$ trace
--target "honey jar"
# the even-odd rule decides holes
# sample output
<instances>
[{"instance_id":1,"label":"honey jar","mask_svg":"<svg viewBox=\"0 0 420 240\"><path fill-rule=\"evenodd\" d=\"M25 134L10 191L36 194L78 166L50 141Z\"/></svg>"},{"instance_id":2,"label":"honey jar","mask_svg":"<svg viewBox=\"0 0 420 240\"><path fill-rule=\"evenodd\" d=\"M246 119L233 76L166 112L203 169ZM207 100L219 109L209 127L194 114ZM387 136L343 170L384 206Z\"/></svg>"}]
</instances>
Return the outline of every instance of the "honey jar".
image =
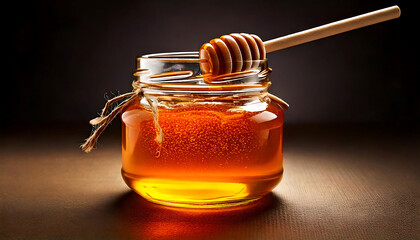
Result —
<instances>
[{"instance_id":1,"label":"honey jar","mask_svg":"<svg viewBox=\"0 0 420 240\"><path fill-rule=\"evenodd\" d=\"M219 76L215 79L201 74L198 52L183 52L181 53L165 53L145 55L137 59L137 70L135 74L140 81L143 94L124 108L121 115L122 123L122 176L128 186L147 200L164 205L197 208L219 208L246 204L262 197L270 192L280 181L283 175L282 148L284 113L285 107L278 101L273 100L268 91L270 83L268 76L271 71L268 67L267 60L259 60L254 68L249 71Z\"/></svg>"}]
</instances>

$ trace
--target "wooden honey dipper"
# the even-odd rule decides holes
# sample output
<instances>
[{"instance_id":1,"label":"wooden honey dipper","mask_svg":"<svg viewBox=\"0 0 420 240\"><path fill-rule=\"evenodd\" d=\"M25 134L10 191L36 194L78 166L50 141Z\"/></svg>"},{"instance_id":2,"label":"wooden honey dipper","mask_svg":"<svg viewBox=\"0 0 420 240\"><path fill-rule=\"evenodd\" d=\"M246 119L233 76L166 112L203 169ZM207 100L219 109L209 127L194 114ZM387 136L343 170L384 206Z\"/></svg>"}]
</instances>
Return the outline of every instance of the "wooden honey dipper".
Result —
<instances>
[{"instance_id":1,"label":"wooden honey dipper","mask_svg":"<svg viewBox=\"0 0 420 240\"><path fill-rule=\"evenodd\" d=\"M349 31L400 17L400 8L397 6L390 7L327 24L285 36L263 42L259 37L253 34L239 33L234 33L222 36L202 45L199 52L200 62L200 66L203 74L218 75L250 70L257 67L259 64L258 60L264 60L267 53L283 49L326 37Z\"/></svg>"}]
</instances>

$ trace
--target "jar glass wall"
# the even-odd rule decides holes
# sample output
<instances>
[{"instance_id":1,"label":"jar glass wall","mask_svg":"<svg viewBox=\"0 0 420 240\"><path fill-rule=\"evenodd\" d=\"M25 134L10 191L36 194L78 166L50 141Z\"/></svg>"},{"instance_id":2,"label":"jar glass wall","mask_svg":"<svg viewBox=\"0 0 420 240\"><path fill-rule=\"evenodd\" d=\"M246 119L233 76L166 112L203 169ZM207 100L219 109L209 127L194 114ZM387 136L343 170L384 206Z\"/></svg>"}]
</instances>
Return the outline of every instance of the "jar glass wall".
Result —
<instances>
[{"instance_id":1,"label":"jar glass wall","mask_svg":"<svg viewBox=\"0 0 420 240\"><path fill-rule=\"evenodd\" d=\"M223 77L209 84L205 76L201 76L197 53L169 53L149 55L139 58L138 75L142 83L143 96L125 109L122 114L123 129L122 138L122 175L129 187L148 200L166 205L186 207L209 208L232 206L245 204L260 198L268 193L280 182L283 173L282 156L282 132L284 120L283 108L268 97L267 89L270 83L267 77L269 73L266 60L260 62L258 68L248 72Z\"/></svg>"}]
</instances>

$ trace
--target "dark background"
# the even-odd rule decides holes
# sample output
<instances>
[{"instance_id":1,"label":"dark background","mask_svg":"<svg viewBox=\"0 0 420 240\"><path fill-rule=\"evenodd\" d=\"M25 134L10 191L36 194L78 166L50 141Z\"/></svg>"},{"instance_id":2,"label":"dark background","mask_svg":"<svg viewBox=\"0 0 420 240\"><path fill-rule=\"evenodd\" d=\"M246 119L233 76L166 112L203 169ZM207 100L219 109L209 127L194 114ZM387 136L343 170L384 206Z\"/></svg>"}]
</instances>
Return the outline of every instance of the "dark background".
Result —
<instances>
[{"instance_id":1,"label":"dark background","mask_svg":"<svg viewBox=\"0 0 420 240\"><path fill-rule=\"evenodd\" d=\"M419 27L417 1L398 1L334 0L274 1L240 0L210 1L47 1L15 1L3 5L3 70L1 91L0 146L0 239L307 239L419 239L419 214L420 104L418 83ZM100 139L96 150L86 155L78 147L90 133L89 120L97 115L105 103L104 94L112 98L113 93L130 91L136 57L149 53L198 50L201 45L213 38L233 32L255 33L266 40L398 4L402 11L401 18L269 54L269 65L273 70L271 92L289 103L284 130L284 178L268 197L239 211L213 212L175 211L147 202L128 189L121 178L121 125L117 117Z\"/></svg>"},{"instance_id":2,"label":"dark background","mask_svg":"<svg viewBox=\"0 0 420 240\"><path fill-rule=\"evenodd\" d=\"M297 1L233 1L125 1L17 1L4 9L10 17L6 22L7 39L11 41L4 50L12 55L7 60L3 84L3 110L1 122L4 126L19 128L36 126L42 128L55 125L69 126L82 123L89 129L88 120L96 116L105 102L104 96L130 91L136 57L150 53L177 51L196 51L204 43L213 38L233 32L243 32L254 33L267 40L390 6L399 5L402 10L401 18L269 54L269 65L273 70L271 78L273 84L270 91L290 104L290 108L286 115L287 123L380 123L396 125L417 124L419 119L418 58L419 51L416 30L414 6L402 1L342 1L332 0L315 1L311 0Z\"/></svg>"}]
</instances>

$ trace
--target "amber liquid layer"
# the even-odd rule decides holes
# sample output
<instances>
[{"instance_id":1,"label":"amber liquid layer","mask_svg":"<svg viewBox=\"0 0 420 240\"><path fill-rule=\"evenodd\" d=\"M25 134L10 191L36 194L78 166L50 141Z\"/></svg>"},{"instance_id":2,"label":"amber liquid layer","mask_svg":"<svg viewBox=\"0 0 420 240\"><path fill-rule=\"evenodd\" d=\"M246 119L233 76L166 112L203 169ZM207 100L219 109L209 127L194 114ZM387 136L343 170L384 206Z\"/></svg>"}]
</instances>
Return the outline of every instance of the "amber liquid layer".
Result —
<instances>
[{"instance_id":1,"label":"amber liquid layer","mask_svg":"<svg viewBox=\"0 0 420 240\"><path fill-rule=\"evenodd\" d=\"M159 109L159 122L164 134L164 139L160 144L155 140L157 132L152 113L138 104L131 106L122 113L123 129L123 160L122 175L128 186L147 199L151 201L167 205L199 208L233 206L247 203L257 199L270 192L279 182L283 174L282 159L282 127L284 119L282 110L276 106L270 104L263 110L258 111L232 110L232 106L209 104L198 105L168 109Z\"/></svg>"}]
</instances>

